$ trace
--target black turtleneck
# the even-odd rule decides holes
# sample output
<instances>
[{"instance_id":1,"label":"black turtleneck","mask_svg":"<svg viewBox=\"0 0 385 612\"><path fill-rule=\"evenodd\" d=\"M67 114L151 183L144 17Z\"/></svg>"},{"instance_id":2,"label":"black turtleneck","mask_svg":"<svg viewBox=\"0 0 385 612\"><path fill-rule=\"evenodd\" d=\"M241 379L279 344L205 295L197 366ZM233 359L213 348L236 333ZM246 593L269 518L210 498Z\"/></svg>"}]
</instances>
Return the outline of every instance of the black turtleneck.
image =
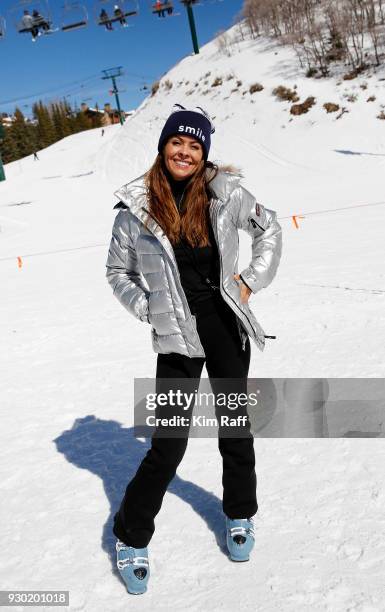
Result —
<instances>
[{"instance_id":1,"label":"black turtleneck","mask_svg":"<svg viewBox=\"0 0 385 612\"><path fill-rule=\"evenodd\" d=\"M185 239L179 241L173 248L177 263L181 279L182 286L184 290L190 307L193 313L208 312L215 310L215 306L214 302L215 298L220 298L220 294L219 290L214 290L203 280L208 277L213 284L219 287L220 280L218 248L211 224L209 215L208 214L209 236L210 246L192 248ZM184 192L190 179L176 181L165 168L165 172L171 188L177 206L180 213L183 200Z\"/></svg>"},{"instance_id":2,"label":"black turtleneck","mask_svg":"<svg viewBox=\"0 0 385 612\"><path fill-rule=\"evenodd\" d=\"M175 201L179 211L180 211L180 206L182 202L182 198L185 190L189 182L190 178L182 180L175 180L169 172L165 166L164 171L171 188Z\"/></svg>"}]
</instances>

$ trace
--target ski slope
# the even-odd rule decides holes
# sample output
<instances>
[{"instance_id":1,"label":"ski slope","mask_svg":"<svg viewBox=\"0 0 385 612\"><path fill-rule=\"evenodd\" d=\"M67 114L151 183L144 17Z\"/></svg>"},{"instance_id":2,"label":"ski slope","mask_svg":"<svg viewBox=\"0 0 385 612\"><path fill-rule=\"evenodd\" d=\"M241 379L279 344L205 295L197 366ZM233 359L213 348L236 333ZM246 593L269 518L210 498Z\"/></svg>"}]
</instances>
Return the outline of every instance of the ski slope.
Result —
<instances>
[{"instance_id":1,"label":"ski slope","mask_svg":"<svg viewBox=\"0 0 385 612\"><path fill-rule=\"evenodd\" d=\"M71 611L200 610L379 612L384 610L385 504L385 451L381 439L315 439L255 437L259 510L256 518L257 538L252 562L235 565L226 557L221 506L221 467L215 439L191 439L184 459L164 501L149 550L152 576L147 594L137 598L128 595L115 570L111 523L126 485L147 450L149 442L133 438L133 377L154 377L157 356L151 350L150 327L131 318L113 296L105 278L105 265L114 213L114 190L145 171L155 158L159 132L174 103L203 106L215 117L216 128L210 158L221 164L232 163L243 170L245 186L266 206L276 210L283 229L283 259L272 286L251 297L250 305L267 334L278 336L268 341L263 354L253 345L249 377L273 378L380 377L384 376L384 309L383 230L385 219L384 168L385 164L384 123L376 118L384 102L381 71L341 85L337 78L310 80L300 75L292 52L263 40L236 42L230 57L219 54L214 40L203 48L199 57L188 56L163 77L157 95L147 98L124 125L73 135L40 152L38 163L30 157L6 166L7 181L0 184L0 267L3 290L0 311L2 366L1 388L2 410L0 481L2 537L0 559L2 589L69 589ZM291 118L288 103L277 101L270 93L277 85L296 86L302 100L313 94L318 102L307 115ZM250 238L240 233L240 270L249 263ZM350 110L338 120L322 108L323 102L336 102ZM249 86L258 81L265 87L261 93L248 94ZM210 87L215 77L223 77L223 86ZM230 93L236 80L242 81L239 91ZM345 95L357 94L356 102L347 102ZM174 84L170 90L162 85L168 79ZM297 229L291 216L299 215ZM376 102L365 102L373 94Z\"/></svg>"}]
</instances>

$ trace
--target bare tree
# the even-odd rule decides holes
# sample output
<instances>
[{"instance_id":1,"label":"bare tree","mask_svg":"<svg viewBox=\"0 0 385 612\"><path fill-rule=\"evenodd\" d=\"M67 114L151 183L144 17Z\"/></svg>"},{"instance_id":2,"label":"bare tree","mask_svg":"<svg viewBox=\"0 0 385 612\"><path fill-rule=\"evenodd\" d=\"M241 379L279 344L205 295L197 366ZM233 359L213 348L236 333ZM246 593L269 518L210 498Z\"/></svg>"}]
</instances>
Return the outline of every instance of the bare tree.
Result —
<instances>
[{"instance_id":1,"label":"bare tree","mask_svg":"<svg viewBox=\"0 0 385 612\"><path fill-rule=\"evenodd\" d=\"M385 23L384 4L384 0L378 0L378 4L380 20L380 22L383 26Z\"/></svg>"},{"instance_id":2,"label":"bare tree","mask_svg":"<svg viewBox=\"0 0 385 612\"><path fill-rule=\"evenodd\" d=\"M363 62L364 49L365 21L365 14L362 0L345 0L346 4L343 9L345 14L346 24L346 30L354 53L348 53L352 59L352 64L354 68L362 66Z\"/></svg>"},{"instance_id":3,"label":"bare tree","mask_svg":"<svg viewBox=\"0 0 385 612\"><path fill-rule=\"evenodd\" d=\"M222 30L223 31L221 31L217 33L216 44L218 49L220 53L229 57L231 56L231 39L228 33L227 32Z\"/></svg>"},{"instance_id":4,"label":"bare tree","mask_svg":"<svg viewBox=\"0 0 385 612\"><path fill-rule=\"evenodd\" d=\"M382 29L380 25L381 24L377 24L377 8L381 9L381 2L379 7L377 2L374 0L366 0L364 8L366 15L367 25L367 29L373 45L374 55L375 53L376 66L380 65L380 47L383 41L383 35L381 31ZM381 10L378 11L381 13Z\"/></svg>"},{"instance_id":5,"label":"bare tree","mask_svg":"<svg viewBox=\"0 0 385 612\"><path fill-rule=\"evenodd\" d=\"M259 17L259 11L255 0L245 0L244 6L242 11L245 18L248 26L250 30L250 33L253 38L257 37L260 33L260 25L261 25Z\"/></svg>"},{"instance_id":6,"label":"bare tree","mask_svg":"<svg viewBox=\"0 0 385 612\"><path fill-rule=\"evenodd\" d=\"M310 69L317 67L324 76L328 74L330 62L347 60L354 70L364 66L364 60L368 55L363 46L370 40L376 64L379 65L383 56L380 51L385 44L385 34L383 26L385 22L385 0L245 0L243 12L252 36L263 34L279 39L282 44L290 44L295 51L302 67L306 66Z\"/></svg>"},{"instance_id":7,"label":"bare tree","mask_svg":"<svg viewBox=\"0 0 385 612\"><path fill-rule=\"evenodd\" d=\"M337 3L332 0L329 1L324 8L325 25L328 31L329 39L329 48L327 54L327 59L329 62L336 61L340 61L345 59L347 55L347 47L346 49L347 40L346 23L343 12L341 10L341 4Z\"/></svg>"}]
</instances>

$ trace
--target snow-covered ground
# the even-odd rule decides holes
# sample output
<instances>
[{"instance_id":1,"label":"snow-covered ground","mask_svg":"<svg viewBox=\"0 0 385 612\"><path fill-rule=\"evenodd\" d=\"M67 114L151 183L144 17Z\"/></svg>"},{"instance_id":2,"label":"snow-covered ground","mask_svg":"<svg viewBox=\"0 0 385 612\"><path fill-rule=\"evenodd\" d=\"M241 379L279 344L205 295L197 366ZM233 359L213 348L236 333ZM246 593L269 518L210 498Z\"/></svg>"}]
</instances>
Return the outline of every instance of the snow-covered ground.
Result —
<instances>
[{"instance_id":1,"label":"snow-covered ground","mask_svg":"<svg viewBox=\"0 0 385 612\"><path fill-rule=\"evenodd\" d=\"M151 348L150 328L130 317L114 298L105 278L105 263L113 218L114 190L147 169L155 157L160 130L175 101L192 107L201 104L216 118L211 159L243 168L245 184L263 204L277 211L283 230L283 260L272 286L252 297L251 306L267 334L277 335L262 353L253 345L250 377L271 378L382 377L384 373L384 301L385 295L383 233L385 218L384 169L385 165L384 122L376 118L384 101L381 72L350 82L305 79L290 52L263 40L238 42L230 58L220 54L214 41L202 49L200 56L186 58L163 77L158 93L145 101L123 128L115 126L71 136L40 152L40 162L27 158L6 166L7 181L0 184L1 351L1 545L1 589L69 589L71 610L103 611L138 610L219 610L377 612L385 610L384 564L385 560L385 451L381 439L280 439L255 437L258 485L257 543L251 563L235 565L225 555L221 506L221 467L215 439L192 439L158 517L150 548L152 575L147 595L130 598L115 571L111 521L126 486L149 444L133 437L133 377L154 377L156 357ZM277 85L296 86L302 100L313 94L318 102L307 115L291 118L288 105L270 94ZM339 119L321 108L324 102L335 102L350 110ZM239 270L249 262L250 238L242 233ZM247 93L255 81L265 86L261 93ZM222 86L210 87L216 77L222 77ZM344 95L357 94L356 102L348 102ZM296 229L291 215L302 215ZM170 90L163 85L168 78L174 84Z\"/></svg>"}]
</instances>

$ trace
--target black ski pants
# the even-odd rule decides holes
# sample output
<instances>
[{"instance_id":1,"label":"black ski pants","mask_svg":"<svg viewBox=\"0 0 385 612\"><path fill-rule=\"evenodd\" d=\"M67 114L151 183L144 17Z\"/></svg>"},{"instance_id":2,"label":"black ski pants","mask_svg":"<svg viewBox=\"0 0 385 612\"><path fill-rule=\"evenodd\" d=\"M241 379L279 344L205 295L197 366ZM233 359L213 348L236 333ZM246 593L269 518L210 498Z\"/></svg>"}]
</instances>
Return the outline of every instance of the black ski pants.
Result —
<instances>
[{"instance_id":1,"label":"black ski pants","mask_svg":"<svg viewBox=\"0 0 385 612\"><path fill-rule=\"evenodd\" d=\"M234 311L220 298L206 303L205 311L196 310L197 331L205 352L206 358L192 358L176 353L158 354L156 376L156 393L180 389L180 378L185 379L182 390L192 392L198 385L204 363L212 386L212 378L238 379L230 382L231 392L247 393L247 378L250 361L250 342L248 337L243 351ZM155 530L154 518L160 510L164 495L170 482L173 478L186 450L188 439L188 427L184 435L177 437L157 437L156 430L152 437L151 444L135 475L128 485L119 510L115 515L113 529L114 535L129 546L140 548L147 546ZM232 437L227 433L221 436L221 427L218 428L218 445L223 464L223 495L222 506L224 513L230 518L249 518L257 512L255 460L253 439L248 418L247 424L242 427L242 437ZM169 407L157 405L156 416L161 417L170 414ZM247 408L237 407L236 414L247 414ZM218 420L221 409L214 407ZM171 380L178 378L178 382Z\"/></svg>"}]
</instances>

